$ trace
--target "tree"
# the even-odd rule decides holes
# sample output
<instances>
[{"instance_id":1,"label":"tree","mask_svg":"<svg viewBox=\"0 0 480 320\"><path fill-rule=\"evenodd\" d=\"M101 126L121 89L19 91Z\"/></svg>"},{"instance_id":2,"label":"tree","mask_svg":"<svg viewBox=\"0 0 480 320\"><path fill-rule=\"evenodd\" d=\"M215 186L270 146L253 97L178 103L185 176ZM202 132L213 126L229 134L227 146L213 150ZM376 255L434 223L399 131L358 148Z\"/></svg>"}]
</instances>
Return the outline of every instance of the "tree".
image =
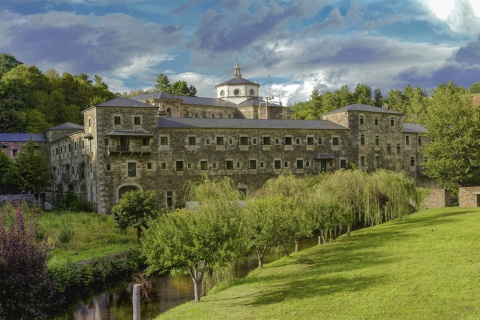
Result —
<instances>
[{"instance_id":1,"label":"tree","mask_svg":"<svg viewBox=\"0 0 480 320\"><path fill-rule=\"evenodd\" d=\"M118 204L111 209L118 228L124 230L131 226L137 229L137 240L140 241L142 230L148 226L148 220L158 216L157 203L154 191L141 191L137 190L135 191L130 191L123 194Z\"/></svg>"},{"instance_id":2,"label":"tree","mask_svg":"<svg viewBox=\"0 0 480 320\"><path fill-rule=\"evenodd\" d=\"M0 212L0 319L37 319L46 317L46 310L54 304L55 281L49 277L47 266L49 251L47 246L36 241L35 233L35 226L32 220L25 215L21 207L16 209L6 204Z\"/></svg>"},{"instance_id":3,"label":"tree","mask_svg":"<svg viewBox=\"0 0 480 320\"><path fill-rule=\"evenodd\" d=\"M18 61L15 57L9 54L3 53L1 54L0 55L0 79L1 79L3 75L9 71L17 66L22 64L22 62Z\"/></svg>"},{"instance_id":4,"label":"tree","mask_svg":"<svg viewBox=\"0 0 480 320\"><path fill-rule=\"evenodd\" d=\"M40 151L30 138L30 141L25 145L20 153L16 156L14 164L14 173L18 180L17 184L19 190L29 193L38 194L45 191L46 187L50 185L50 168L45 154Z\"/></svg>"},{"instance_id":5,"label":"tree","mask_svg":"<svg viewBox=\"0 0 480 320\"><path fill-rule=\"evenodd\" d=\"M167 76L161 73L157 76L155 88L155 91L165 92L173 95L182 96L190 96L194 97L197 93L197 89L192 85L188 86L188 84L184 81L180 80L170 84L169 80Z\"/></svg>"},{"instance_id":6,"label":"tree","mask_svg":"<svg viewBox=\"0 0 480 320\"><path fill-rule=\"evenodd\" d=\"M480 82L476 82L474 83L470 86L470 87L468 91L471 94L480 94Z\"/></svg>"},{"instance_id":7,"label":"tree","mask_svg":"<svg viewBox=\"0 0 480 320\"><path fill-rule=\"evenodd\" d=\"M167 76L161 73L157 76L155 88L155 91L166 92L167 92L170 86L170 83Z\"/></svg>"},{"instance_id":8,"label":"tree","mask_svg":"<svg viewBox=\"0 0 480 320\"><path fill-rule=\"evenodd\" d=\"M1 147L0 152L0 194L3 194L10 193L10 189L6 178L9 171L13 168L14 164L12 160L3 150Z\"/></svg>"},{"instance_id":9,"label":"tree","mask_svg":"<svg viewBox=\"0 0 480 320\"><path fill-rule=\"evenodd\" d=\"M180 272L188 272L194 284L195 301L200 301L201 287L205 272L212 272L215 266L221 267L235 261L246 254L246 244L242 217L240 213L242 209L239 202L241 195L236 189L232 180L227 178L216 180L212 180L204 177L201 183L192 183L189 187L189 199L198 202L196 208L179 210L161 217L156 221L152 220L142 239L142 252L149 265L147 272L164 271L170 270Z\"/></svg>"},{"instance_id":10,"label":"tree","mask_svg":"<svg viewBox=\"0 0 480 320\"><path fill-rule=\"evenodd\" d=\"M434 90L425 119L426 134L431 142L425 146L424 153L428 156L428 160L425 164L426 175L436 179L442 185L452 190L460 186L477 185L480 178L480 108L472 106L472 96L465 92L464 88L458 87L451 82L447 85L443 84Z\"/></svg>"},{"instance_id":11,"label":"tree","mask_svg":"<svg viewBox=\"0 0 480 320\"><path fill-rule=\"evenodd\" d=\"M364 104L368 105L372 104L372 99L371 101L372 94L371 89L368 85L362 84L357 84L355 91L353 94L353 98L356 104Z\"/></svg>"},{"instance_id":12,"label":"tree","mask_svg":"<svg viewBox=\"0 0 480 320\"><path fill-rule=\"evenodd\" d=\"M374 94L373 105L380 108L383 107L383 99L382 95L381 90L377 88L377 89L374 90Z\"/></svg>"}]
</instances>

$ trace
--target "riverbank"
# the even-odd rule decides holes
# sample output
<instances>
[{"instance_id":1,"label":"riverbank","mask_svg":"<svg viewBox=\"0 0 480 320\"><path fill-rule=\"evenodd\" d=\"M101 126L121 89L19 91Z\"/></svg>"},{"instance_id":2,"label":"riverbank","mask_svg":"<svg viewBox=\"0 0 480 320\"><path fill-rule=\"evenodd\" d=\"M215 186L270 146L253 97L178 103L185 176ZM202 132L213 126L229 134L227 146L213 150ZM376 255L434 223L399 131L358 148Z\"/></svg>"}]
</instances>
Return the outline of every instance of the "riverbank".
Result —
<instances>
[{"instance_id":1,"label":"riverbank","mask_svg":"<svg viewBox=\"0 0 480 320\"><path fill-rule=\"evenodd\" d=\"M343 319L475 319L480 313L480 302L477 297L480 284L480 232L480 208L444 208L424 211L410 215L406 218L381 225L352 232L351 236L342 236L335 241L296 253L267 265L263 269L253 271L244 279L236 279L215 289L198 303L191 302L175 308L161 315L158 319Z\"/></svg>"}]
</instances>

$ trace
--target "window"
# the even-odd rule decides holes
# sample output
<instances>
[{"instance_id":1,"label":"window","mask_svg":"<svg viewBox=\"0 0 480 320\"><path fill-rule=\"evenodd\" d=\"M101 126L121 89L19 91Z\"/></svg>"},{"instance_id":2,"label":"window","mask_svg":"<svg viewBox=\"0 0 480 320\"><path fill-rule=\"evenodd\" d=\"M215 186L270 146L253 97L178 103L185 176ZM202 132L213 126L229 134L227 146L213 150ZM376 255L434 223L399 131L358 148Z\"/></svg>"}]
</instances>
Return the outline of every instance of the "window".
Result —
<instances>
[{"instance_id":1,"label":"window","mask_svg":"<svg viewBox=\"0 0 480 320\"><path fill-rule=\"evenodd\" d=\"M340 167L346 169L347 167L347 163L346 159L341 159L340 162Z\"/></svg>"},{"instance_id":2,"label":"window","mask_svg":"<svg viewBox=\"0 0 480 320\"><path fill-rule=\"evenodd\" d=\"M106 171L111 171L111 165L110 164L106 164Z\"/></svg>"},{"instance_id":3,"label":"window","mask_svg":"<svg viewBox=\"0 0 480 320\"><path fill-rule=\"evenodd\" d=\"M144 146L149 146L150 144L150 138L148 137L145 137L141 138L141 145Z\"/></svg>"},{"instance_id":4,"label":"window","mask_svg":"<svg viewBox=\"0 0 480 320\"><path fill-rule=\"evenodd\" d=\"M265 145L270 145L271 143L271 137L267 136L263 137L262 138L262 144Z\"/></svg>"},{"instance_id":5,"label":"window","mask_svg":"<svg viewBox=\"0 0 480 320\"><path fill-rule=\"evenodd\" d=\"M136 163L134 162L129 162L128 165L128 177L135 177L136 175Z\"/></svg>"},{"instance_id":6,"label":"window","mask_svg":"<svg viewBox=\"0 0 480 320\"><path fill-rule=\"evenodd\" d=\"M227 160L225 163L225 169L228 170L232 170L234 169L234 165L232 160Z\"/></svg>"},{"instance_id":7,"label":"window","mask_svg":"<svg viewBox=\"0 0 480 320\"><path fill-rule=\"evenodd\" d=\"M200 170L207 170L208 168L208 162L206 161L200 161Z\"/></svg>"},{"instance_id":8,"label":"window","mask_svg":"<svg viewBox=\"0 0 480 320\"><path fill-rule=\"evenodd\" d=\"M365 116L361 115L359 117L359 125L362 126L364 125L364 117Z\"/></svg>"},{"instance_id":9,"label":"window","mask_svg":"<svg viewBox=\"0 0 480 320\"><path fill-rule=\"evenodd\" d=\"M365 145L365 138L364 134L361 134L360 137L360 143L361 145Z\"/></svg>"},{"instance_id":10,"label":"window","mask_svg":"<svg viewBox=\"0 0 480 320\"><path fill-rule=\"evenodd\" d=\"M375 126L378 126L379 122L379 118L377 116L376 118L375 116L374 121Z\"/></svg>"},{"instance_id":11,"label":"window","mask_svg":"<svg viewBox=\"0 0 480 320\"><path fill-rule=\"evenodd\" d=\"M365 167L365 157L366 156L362 155L360 157L360 165L361 167Z\"/></svg>"},{"instance_id":12,"label":"window","mask_svg":"<svg viewBox=\"0 0 480 320\"><path fill-rule=\"evenodd\" d=\"M212 168L215 169L217 168L217 164L215 163L216 162L212 163Z\"/></svg>"},{"instance_id":13,"label":"window","mask_svg":"<svg viewBox=\"0 0 480 320\"><path fill-rule=\"evenodd\" d=\"M193 168L193 167L192 163L189 163L188 162L187 167L189 170Z\"/></svg>"},{"instance_id":14,"label":"window","mask_svg":"<svg viewBox=\"0 0 480 320\"><path fill-rule=\"evenodd\" d=\"M410 137L411 136L407 135L405 137L405 144L406 146L410 146Z\"/></svg>"},{"instance_id":15,"label":"window","mask_svg":"<svg viewBox=\"0 0 480 320\"><path fill-rule=\"evenodd\" d=\"M219 145L224 145L224 137L216 137L216 144Z\"/></svg>"},{"instance_id":16,"label":"window","mask_svg":"<svg viewBox=\"0 0 480 320\"><path fill-rule=\"evenodd\" d=\"M91 118L88 118L88 126L90 129L91 125Z\"/></svg>"},{"instance_id":17,"label":"window","mask_svg":"<svg viewBox=\"0 0 480 320\"><path fill-rule=\"evenodd\" d=\"M314 137L309 136L308 138L307 136L307 145L313 145L314 143Z\"/></svg>"},{"instance_id":18,"label":"window","mask_svg":"<svg viewBox=\"0 0 480 320\"><path fill-rule=\"evenodd\" d=\"M375 145L378 146L380 145L380 139L378 135L376 135L375 138Z\"/></svg>"},{"instance_id":19,"label":"window","mask_svg":"<svg viewBox=\"0 0 480 320\"><path fill-rule=\"evenodd\" d=\"M304 167L304 163L303 159L298 159L296 162L297 169L303 169Z\"/></svg>"},{"instance_id":20,"label":"window","mask_svg":"<svg viewBox=\"0 0 480 320\"><path fill-rule=\"evenodd\" d=\"M167 207L173 207L173 198L174 192L172 191L166 191L166 203Z\"/></svg>"},{"instance_id":21,"label":"window","mask_svg":"<svg viewBox=\"0 0 480 320\"><path fill-rule=\"evenodd\" d=\"M377 169L380 165L380 159L379 155L375 155L374 160L374 165Z\"/></svg>"},{"instance_id":22,"label":"window","mask_svg":"<svg viewBox=\"0 0 480 320\"><path fill-rule=\"evenodd\" d=\"M274 169L281 169L281 160L274 160Z\"/></svg>"},{"instance_id":23,"label":"window","mask_svg":"<svg viewBox=\"0 0 480 320\"><path fill-rule=\"evenodd\" d=\"M386 150L387 154L391 154L391 144L387 144Z\"/></svg>"},{"instance_id":24,"label":"window","mask_svg":"<svg viewBox=\"0 0 480 320\"><path fill-rule=\"evenodd\" d=\"M176 171L183 171L184 169L184 161L180 160L177 160L176 162L175 169L176 167Z\"/></svg>"},{"instance_id":25,"label":"window","mask_svg":"<svg viewBox=\"0 0 480 320\"><path fill-rule=\"evenodd\" d=\"M187 140L187 144L190 145L196 145L196 137L194 136L188 136Z\"/></svg>"},{"instance_id":26,"label":"window","mask_svg":"<svg viewBox=\"0 0 480 320\"><path fill-rule=\"evenodd\" d=\"M121 116L115 116L113 117L114 125L121 125Z\"/></svg>"},{"instance_id":27,"label":"window","mask_svg":"<svg viewBox=\"0 0 480 320\"><path fill-rule=\"evenodd\" d=\"M296 144L299 145L300 144L300 140L298 137L296 140Z\"/></svg>"},{"instance_id":28,"label":"window","mask_svg":"<svg viewBox=\"0 0 480 320\"><path fill-rule=\"evenodd\" d=\"M208 138L207 137L205 141L206 145L210 145L210 139Z\"/></svg>"},{"instance_id":29,"label":"window","mask_svg":"<svg viewBox=\"0 0 480 320\"><path fill-rule=\"evenodd\" d=\"M168 145L168 137L166 136L161 136L160 139L160 145Z\"/></svg>"},{"instance_id":30,"label":"window","mask_svg":"<svg viewBox=\"0 0 480 320\"><path fill-rule=\"evenodd\" d=\"M390 125L393 126L395 125L395 118L393 117L391 118L390 119Z\"/></svg>"},{"instance_id":31,"label":"window","mask_svg":"<svg viewBox=\"0 0 480 320\"><path fill-rule=\"evenodd\" d=\"M152 170L153 166L151 162L148 162L147 165L147 170Z\"/></svg>"},{"instance_id":32,"label":"window","mask_svg":"<svg viewBox=\"0 0 480 320\"><path fill-rule=\"evenodd\" d=\"M422 145L422 140L421 136L418 136L417 141L417 143L419 146Z\"/></svg>"},{"instance_id":33,"label":"window","mask_svg":"<svg viewBox=\"0 0 480 320\"><path fill-rule=\"evenodd\" d=\"M106 138L104 140L104 145L107 146L108 146L109 142L109 140L110 139ZM69 152L70 150L70 144L69 146Z\"/></svg>"},{"instance_id":34,"label":"window","mask_svg":"<svg viewBox=\"0 0 480 320\"><path fill-rule=\"evenodd\" d=\"M255 138L253 138L252 143L253 145L257 145L257 139Z\"/></svg>"},{"instance_id":35,"label":"window","mask_svg":"<svg viewBox=\"0 0 480 320\"><path fill-rule=\"evenodd\" d=\"M319 145L323 145L323 138L318 138L317 142Z\"/></svg>"},{"instance_id":36,"label":"window","mask_svg":"<svg viewBox=\"0 0 480 320\"><path fill-rule=\"evenodd\" d=\"M338 146L339 144L339 137L335 136L333 137L332 138L332 145L334 146Z\"/></svg>"},{"instance_id":37,"label":"window","mask_svg":"<svg viewBox=\"0 0 480 320\"><path fill-rule=\"evenodd\" d=\"M243 136L239 138L239 145L249 145L249 139L250 141L249 137L248 137Z\"/></svg>"},{"instance_id":38,"label":"window","mask_svg":"<svg viewBox=\"0 0 480 320\"><path fill-rule=\"evenodd\" d=\"M284 162L284 167L287 168L289 167L289 162Z\"/></svg>"},{"instance_id":39,"label":"window","mask_svg":"<svg viewBox=\"0 0 480 320\"><path fill-rule=\"evenodd\" d=\"M166 169L166 163L161 163L161 169L164 170Z\"/></svg>"},{"instance_id":40,"label":"window","mask_svg":"<svg viewBox=\"0 0 480 320\"><path fill-rule=\"evenodd\" d=\"M136 125L141 125L141 117L139 116L134 116L133 119L133 124Z\"/></svg>"},{"instance_id":41,"label":"window","mask_svg":"<svg viewBox=\"0 0 480 320\"><path fill-rule=\"evenodd\" d=\"M289 136L285 137L284 138L284 144L287 145L292 145L292 137L287 137Z\"/></svg>"},{"instance_id":42,"label":"window","mask_svg":"<svg viewBox=\"0 0 480 320\"><path fill-rule=\"evenodd\" d=\"M415 158L414 156L411 156L410 161L410 166L413 167L415 166L415 161L416 163Z\"/></svg>"},{"instance_id":43,"label":"window","mask_svg":"<svg viewBox=\"0 0 480 320\"><path fill-rule=\"evenodd\" d=\"M397 144L397 148L396 148L397 150L397 154L400 154L401 152L401 148L400 144Z\"/></svg>"},{"instance_id":44,"label":"window","mask_svg":"<svg viewBox=\"0 0 480 320\"><path fill-rule=\"evenodd\" d=\"M257 169L257 160L249 160L249 169Z\"/></svg>"}]
</instances>

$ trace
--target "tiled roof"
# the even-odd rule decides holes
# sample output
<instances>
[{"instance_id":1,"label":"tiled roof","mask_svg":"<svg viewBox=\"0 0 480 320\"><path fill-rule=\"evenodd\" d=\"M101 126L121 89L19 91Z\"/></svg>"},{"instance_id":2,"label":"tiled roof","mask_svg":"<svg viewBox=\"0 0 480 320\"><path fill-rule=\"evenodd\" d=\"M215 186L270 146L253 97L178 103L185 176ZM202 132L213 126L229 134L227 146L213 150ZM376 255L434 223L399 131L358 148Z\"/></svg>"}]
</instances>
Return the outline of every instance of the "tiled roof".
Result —
<instances>
[{"instance_id":1,"label":"tiled roof","mask_svg":"<svg viewBox=\"0 0 480 320\"><path fill-rule=\"evenodd\" d=\"M403 132L406 133L423 133L427 132L426 128L419 124L405 123L404 124Z\"/></svg>"},{"instance_id":2,"label":"tiled roof","mask_svg":"<svg viewBox=\"0 0 480 320\"><path fill-rule=\"evenodd\" d=\"M278 120L244 119L194 118L158 118L158 128L220 128L243 129L297 129L342 130L348 130L347 128L327 120Z\"/></svg>"},{"instance_id":3,"label":"tiled roof","mask_svg":"<svg viewBox=\"0 0 480 320\"><path fill-rule=\"evenodd\" d=\"M403 115L403 113L391 110L381 108L369 105L359 104L352 104L326 113L322 115L336 114L334 113L336 113L348 111L355 111L368 112L383 113L392 114Z\"/></svg>"},{"instance_id":4,"label":"tiled roof","mask_svg":"<svg viewBox=\"0 0 480 320\"><path fill-rule=\"evenodd\" d=\"M217 87L223 85L240 84L251 84L258 85L258 84L249 80L240 77L237 77L233 78L217 85L215 86Z\"/></svg>"},{"instance_id":5,"label":"tiled roof","mask_svg":"<svg viewBox=\"0 0 480 320\"><path fill-rule=\"evenodd\" d=\"M47 142L47 138L46 138L45 134L38 134L18 133L0 133L0 141L5 142L28 142L32 136L32 142Z\"/></svg>"},{"instance_id":6,"label":"tiled roof","mask_svg":"<svg viewBox=\"0 0 480 320\"><path fill-rule=\"evenodd\" d=\"M237 105L233 103L225 101L221 99L217 98L199 97L181 96L177 96L162 92L154 92L156 93L145 94L137 96L130 98L133 100L140 101L144 101L150 99L177 99L182 100L183 104L204 106L225 107L236 107Z\"/></svg>"},{"instance_id":7,"label":"tiled roof","mask_svg":"<svg viewBox=\"0 0 480 320\"><path fill-rule=\"evenodd\" d=\"M132 99L122 98L124 97L120 97L112 99L96 106L100 107L145 107L156 108L155 106L137 101Z\"/></svg>"},{"instance_id":8,"label":"tiled roof","mask_svg":"<svg viewBox=\"0 0 480 320\"><path fill-rule=\"evenodd\" d=\"M69 122L67 122L51 128L47 130L84 130L84 127L80 125Z\"/></svg>"}]
</instances>

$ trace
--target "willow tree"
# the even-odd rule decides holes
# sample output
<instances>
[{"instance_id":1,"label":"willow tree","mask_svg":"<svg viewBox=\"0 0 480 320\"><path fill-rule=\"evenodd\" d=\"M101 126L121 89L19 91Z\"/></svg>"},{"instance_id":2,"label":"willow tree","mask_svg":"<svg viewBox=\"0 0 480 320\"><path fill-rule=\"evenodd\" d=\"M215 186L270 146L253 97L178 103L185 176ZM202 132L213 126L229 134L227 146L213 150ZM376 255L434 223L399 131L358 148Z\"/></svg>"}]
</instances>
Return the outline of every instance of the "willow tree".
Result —
<instances>
[{"instance_id":1,"label":"willow tree","mask_svg":"<svg viewBox=\"0 0 480 320\"><path fill-rule=\"evenodd\" d=\"M142 240L142 251L149 265L146 273L171 271L178 272L186 272L191 276L194 286L195 301L200 301L202 282L206 272L212 272L216 266L225 266L246 254L247 249L242 218L240 213L242 209L239 202L240 194L236 189L231 179L225 178L218 180L211 180L205 177L201 183L190 184L188 201L198 201L198 205L193 209L178 210L162 217L156 221L152 221Z\"/></svg>"}]
</instances>

